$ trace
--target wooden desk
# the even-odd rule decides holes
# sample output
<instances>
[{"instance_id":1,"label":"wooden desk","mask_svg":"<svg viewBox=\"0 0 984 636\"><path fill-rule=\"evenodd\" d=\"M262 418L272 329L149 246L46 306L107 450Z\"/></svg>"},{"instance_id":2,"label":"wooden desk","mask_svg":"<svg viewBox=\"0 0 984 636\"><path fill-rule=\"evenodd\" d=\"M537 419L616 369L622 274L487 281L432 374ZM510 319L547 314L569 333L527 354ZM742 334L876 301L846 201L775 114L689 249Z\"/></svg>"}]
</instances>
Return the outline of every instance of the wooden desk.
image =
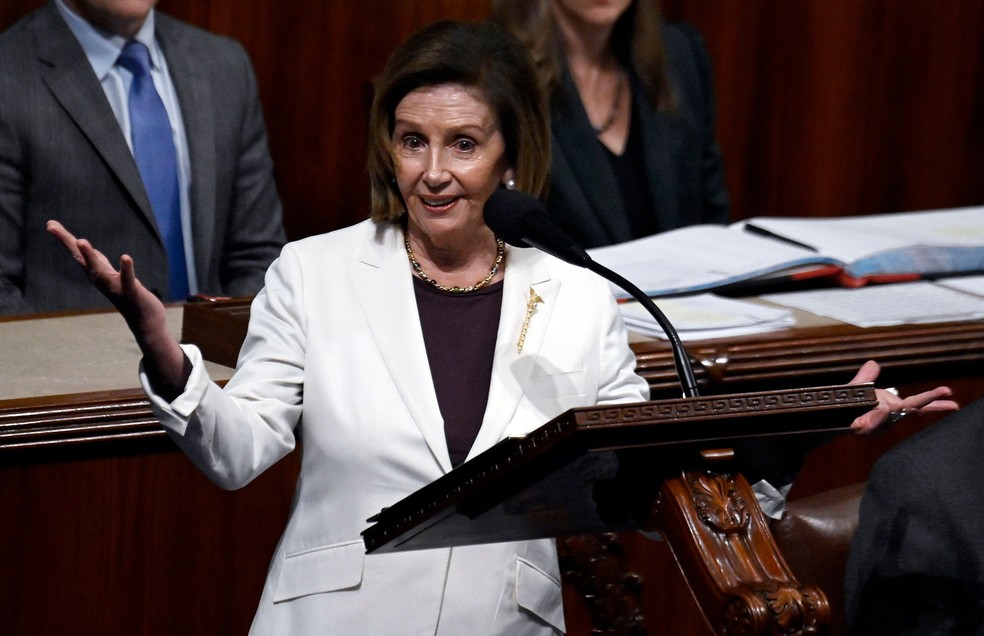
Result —
<instances>
[{"instance_id":1,"label":"wooden desk","mask_svg":"<svg viewBox=\"0 0 984 636\"><path fill-rule=\"evenodd\" d=\"M691 356L698 362L695 371L702 394L722 393L843 383L849 381L861 364L873 358L883 366L878 386L896 386L906 395L944 384L953 387L956 401L966 404L984 395L984 321L863 329L797 312L797 327L786 331L727 340L707 341L687 345ZM606 634L711 634L667 545L635 532L597 536L579 536L558 540L565 572L565 598L571 636L589 636L592 626ZM843 436L811 452L789 496L794 499L865 481L874 461L896 443L939 418L928 416L921 418L909 418L874 436ZM680 396L671 352L664 342L634 336L633 348L639 361L639 373L649 381L654 398ZM842 594L829 594L832 612L844 611L836 602ZM814 583L800 578L802 584Z\"/></svg>"},{"instance_id":2,"label":"wooden desk","mask_svg":"<svg viewBox=\"0 0 984 636\"><path fill-rule=\"evenodd\" d=\"M0 633L44 635L79 634L246 634L258 600L267 566L287 516L298 470L295 452L240 492L227 493L210 484L173 445L155 422L135 381L137 354L121 322L112 314L87 315L0 322L0 511ZM863 330L804 316L796 329L774 334L691 345L702 393L846 382L865 359L876 358L887 367L878 384L899 386L906 392L946 382L964 403L984 394L984 322ZM617 561L612 584L625 590L609 614L644 624L647 634L702 634L707 630L671 557L661 543L637 534L576 538L596 543L584 549L604 553L601 569ZM811 453L793 496L865 479L872 461L889 447L931 420L905 420L887 433L870 438L844 437ZM656 397L678 395L670 352L662 342L636 337L633 346ZM196 313L231 313L242 326L243 304L171 310L172 329L193 335ZM566 586L570 635L589 634L592 617L570 585ZM229 376L229 367L212 367L218 380Z\"/></svg>"},{"instance_id":3,"label":"wooden desk","mask_svg":"<svg viewBox=\"0 0 984 636\"><path fill-rule=\"evenodd\" d=\"M0 367L0 452L18 449L58 448L64 445L161 437L164 433L151 414L148 403L136 379L141 354L122 318L114 311L72 314L52 314L31 319L23 317L0 320L0 347L3 363ZM181 337L183 307L168 308L167 322L175 337ZM233 368L213 362L206 362L210 376L222 383L231 376Z\"/></svg>"},{"instance_id":4,"label":"wooden desk","mask_svg":"<svg viewBox=\"0 0 984 636\"><path fill-rule=\"evenodd\" d=\"M0 320L0 573L0 634L51 636L69 634L246 634L258 601L267 565L286 520L296 474L296 457L290 458L259 478L248 491L228 493L210 484L171 442L152 415L136 376L140 354L122 320L112 312ZM183 309L169 308L168 322L173 332L180 335ZM219 382L229 378L233 369L209 362L209 371Z\"/></svg>"}]
</instances>

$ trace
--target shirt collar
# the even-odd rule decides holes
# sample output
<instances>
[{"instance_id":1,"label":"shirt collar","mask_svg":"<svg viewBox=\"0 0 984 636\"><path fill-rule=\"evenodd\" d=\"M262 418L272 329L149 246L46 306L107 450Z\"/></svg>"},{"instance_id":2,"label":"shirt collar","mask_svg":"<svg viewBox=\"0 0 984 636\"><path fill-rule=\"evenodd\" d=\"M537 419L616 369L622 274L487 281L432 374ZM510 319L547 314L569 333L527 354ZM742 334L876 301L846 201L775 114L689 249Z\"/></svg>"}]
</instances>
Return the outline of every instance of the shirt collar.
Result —
<instances>
[{"instance_id":1,"label":"shirt collar","mask_svg":"<svg viewBox=\"0 0 984 636\"><path fill-rule=\"evenodd\" d=\"M121 36L108 33L95 27L67 7L62 0L56 0L57 9L77 39L99 80L103 80L109 71L115 64L127 40ZM161 68L160 53L154 39L155 27L155 13L152 9L141 27L133 39L142 43L148 48L152 64L156 68Z\"/></svg>"}]
</instances>

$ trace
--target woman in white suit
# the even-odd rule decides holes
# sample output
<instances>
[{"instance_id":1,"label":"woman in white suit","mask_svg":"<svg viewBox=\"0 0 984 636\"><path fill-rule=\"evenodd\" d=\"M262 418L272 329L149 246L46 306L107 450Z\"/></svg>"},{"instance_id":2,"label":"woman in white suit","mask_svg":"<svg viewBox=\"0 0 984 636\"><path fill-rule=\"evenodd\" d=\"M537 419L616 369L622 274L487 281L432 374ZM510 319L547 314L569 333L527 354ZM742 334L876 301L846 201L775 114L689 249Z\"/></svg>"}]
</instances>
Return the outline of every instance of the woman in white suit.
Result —
<instances>
[{"instance_id":1,"label":"woman in white suit","mask_svg":"<svg viewBox=\"0 0 984 636\"><path fill-rule=\"evenodd\" d=\"M52 221L49 227L126 318L144 354L140 379L168 433L208 477L224 488L240 488L303 442L301 470L290 518L272 560L251 633L257 635L353 634L550 635L564 632L560 577L552 539L367 556L360 538L366 519L508 436L526 433L571 407L646 400L647 384L634 372L635 362L607 282L541 252L506 248L483 222L484 203L496 189L507 186L542 195L549 165L549 130L537 83L521 46L496 26L442 22L418 33L396 51L379 79L370 126L371 219L346 229L290 243L268 271L263 289L253 302L249 327L235 375L222 390L208 379L197 347L177 344L164 324L164 307L136 278L131 257L121 258L119 271L89 243Z\"/></svg>"},{"instance_id":2,"label":"woman in white suit","mask_svg":"<svg viewBox=\"0 0 984 636\"><path fill-rule=\"evenodd\" d=\"M268 271L264 288L253 302L249 330L234 377L223 390L207 378L198 349L176 344L163 327L163 307L138 283L131 258L122 258L119 272L89 244L51 225L128 320L144 352L141 379L166 430L206 475L225 489L243 486L303 442L303 458L292 513L272 561L251 634L334 634L558 634L564 631L559 572L553 540L545 540L367 556L360 538L366 519L508 436L526 433L571 407L647 399L647 384L633 372L635 362L607 284L591 274L536 251L506 248L482 222L484 202L499 187L514 187L541 195L549 167L549 137L544 106L523 48L493 25L441 23L413 36L393 55L378 82L372 113L369 171L373 189L372 219L345 229L291 243Z\"/></svg>"}]
</instances>

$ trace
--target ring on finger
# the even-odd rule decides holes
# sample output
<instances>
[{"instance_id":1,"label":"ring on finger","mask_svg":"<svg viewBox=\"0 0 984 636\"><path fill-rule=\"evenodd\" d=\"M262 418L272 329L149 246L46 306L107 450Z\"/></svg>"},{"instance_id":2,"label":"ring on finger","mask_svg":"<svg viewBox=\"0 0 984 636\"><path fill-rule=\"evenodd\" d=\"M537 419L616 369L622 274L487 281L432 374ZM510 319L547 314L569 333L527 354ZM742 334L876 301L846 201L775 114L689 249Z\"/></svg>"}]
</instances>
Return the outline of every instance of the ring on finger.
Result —
<instances>
[{"instance_id":1,"label":"ring on finger","mask_svg":"<svg viewBox=\"0 0 984 636\"><path fill-rule=\"evenodd\" d=\"M894 423L904 418L912 412L910 409L904 408L898 411L894 411L889 414L888 422Z\"/></svg>"}]
</instances>

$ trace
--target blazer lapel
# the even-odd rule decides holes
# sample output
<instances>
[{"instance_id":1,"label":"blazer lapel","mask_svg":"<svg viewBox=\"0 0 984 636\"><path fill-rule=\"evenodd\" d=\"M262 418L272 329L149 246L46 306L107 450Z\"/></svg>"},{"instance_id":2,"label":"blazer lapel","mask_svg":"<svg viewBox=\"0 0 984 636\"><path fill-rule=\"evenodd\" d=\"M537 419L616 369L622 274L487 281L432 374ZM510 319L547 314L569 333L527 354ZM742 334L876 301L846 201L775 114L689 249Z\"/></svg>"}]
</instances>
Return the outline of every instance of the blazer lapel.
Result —
<instances>
[{"instance_id":1,"label":"blazer lapel","mask_svg":"<svg viewBox=\"0 0 984 636\"><path fill-rule=\"evenodd\" d=\"M533 371L544 334L549 323L559 287L559 281L551 279L541 254L533 249L520 249L509 247L507 253L502 305L497 336L496 350L487 406L482 426L469 454L471 458L503 439L523 395L523 384ZM538 299L528 320L526 334L521 352L518 345L531 301L531 290Z\"/></svg>"},{"instance_id":2,"label":"blazer lapel","mask_svg":"<svg viewBox=\"0 0 984 636\"><path fill-rule=\"evenodd\" d=\"M569 73L565 71L562 80L563 105L552 110L552 132L555 143L554 148L560 155L574 177L575 185L581 189L591 208L581 213L591 215L593 221L603 228L613 243L631 239L631 232L620 194L616 177L601 143L595 141L595 134L578 95L577 90ZM592 143L585 144L584 139L591 139Z\"/></svg>"},{"instance_id":3,"label":"blazer lapel","mask_svg":"<svg viewBox=\"0 0 984 636\"><path fill-rule=\"evenodd\" d=\"M444 430L444 424L435 393L417 310L410 267L402 242L402 233L397 225L370 225L365 241L352 266L352 276L358 299L377 348L403 402L434 456L445 472L451 469Z\"/></svg>"},{"instance_id":4,"label":"blazer lapel","mask_svg":"<svg viewBox=\"0 0 984 636\"><path fill-rule=\"evenodd\" d=\"M84 53L71 31L57 12L56 6L52 3L43 8L35 37L42 78L54 96L116 175L151 228L156 228L149 201L135 162L117 121Z\"/></svg>"},{"instance_id":5,"label":"blazer lapel","mask_svg":"<svg viewBox=\"0 0 984 636\"><path fill-rule=\"evenodd\" d=\"M443 422L432 381L415 299L411 272L402 244L402 236L397 226L379 226L370 230L353 266L352 276L359 302L381 357L407 409L435 458L446 472L451 470ZM507 247L506 270L494 361L484 421L468 456L472 457L503 439L524 393L524 382L533 371L544 335L549 325L560 283L551 279L543 258L536 250ZM527 312L531 289L540 299L530 317L522 352L517 346Z\"/></svg>"},{"instance_id":6,"label":"blazer lapel","mask_svg":"<svg viewBox=\"0 0 984 636\"><path fill-rule=\"evenodd\" d=\"M188 147L191 170L190 201L195 253L196 269L200 279L205 279L211 262L216 215L214 210L216 181L215 126L212 99L213 86L200 70L200 63L196 61L197 53L189 47L178 25L169 17L158 12L155 17L156 36L166 57L170 76L177 94Z\"/></svg>"}]
</instances>

